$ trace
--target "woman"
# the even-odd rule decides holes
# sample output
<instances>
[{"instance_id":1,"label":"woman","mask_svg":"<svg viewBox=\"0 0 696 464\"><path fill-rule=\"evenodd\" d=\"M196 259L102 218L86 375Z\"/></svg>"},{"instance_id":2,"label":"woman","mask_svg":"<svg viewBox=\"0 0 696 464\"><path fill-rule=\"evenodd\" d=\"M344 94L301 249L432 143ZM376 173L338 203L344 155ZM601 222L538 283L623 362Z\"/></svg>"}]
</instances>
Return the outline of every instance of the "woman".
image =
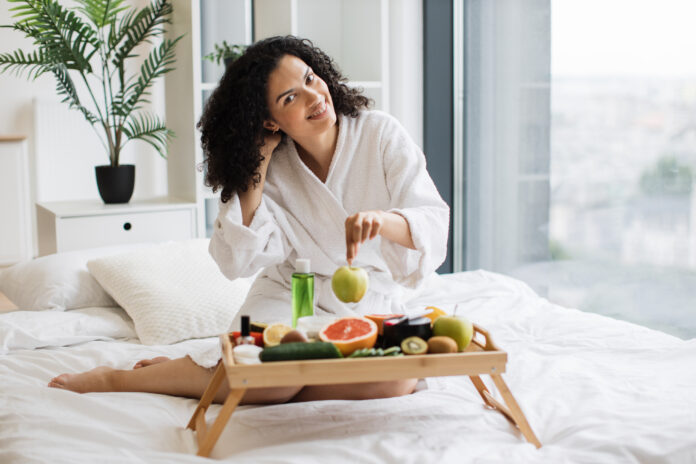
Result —
<instances>
[{"instance_id":1,"label":"woman","mask_svg":"<svg viewBox=\"0 0 696 464\"><path fill-rule=\"evenodd\" d=\"M221 188L221 206L209 250L224 274L231 279L253 275L262 269L240 311L258 321L274 322L290 320L290 280L296 258L309 258L316 276L317 314L349 315L390 312L393 308L400 310L407 298L405 287L416 288L445 260L449 211L425 169L425 158L395 119L384 113L367 110L368 99L348 87L328 56L308 41L289 36L269 38L253 45L228 68L208 103L199 125L207 166L206 182L216 190ZM157 358L139 362L133 370L96 369L82 374L64 374L53 379L49 386L78 391L142 391L200 398L221 355L218 348L205 353L195 353L180 359ZM328 399L356 399L389 397L412 393L416 379L364 384L248 389L242 403L268 403ZM347 262L366 268L370 276L370 289L358 306L341 303L332 293L329 280L335 269ZM219 392L216 401L223 401L228 392L226 387Z\"/></svg>"}]
</instances>

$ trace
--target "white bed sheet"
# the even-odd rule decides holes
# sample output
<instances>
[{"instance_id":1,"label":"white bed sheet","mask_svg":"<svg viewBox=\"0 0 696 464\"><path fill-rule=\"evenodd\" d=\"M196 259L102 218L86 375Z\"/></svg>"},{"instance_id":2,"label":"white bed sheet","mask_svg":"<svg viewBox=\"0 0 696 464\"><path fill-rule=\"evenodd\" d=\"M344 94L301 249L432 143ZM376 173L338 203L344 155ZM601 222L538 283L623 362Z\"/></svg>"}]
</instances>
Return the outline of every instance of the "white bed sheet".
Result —
<instances>
[{"instance_id":1,"label":"white bed sheet","mask_svg":"<svg viewBox=\"0 0 696 464\"><path fill-rule=\"evenodd\" d=\"M694 463L696 454L696 340L686 341L636 325L549 304L515 279L481 271L442 276L437 286L420 298L423 304L434 304L450 310L459 302L458 312L489 330L496 342L510 354L505 379L543 445L539 450L525 441L498 412L485 408L467 376L431 379L427 389L405 397L354 402L331 401L237 408L211 456L237 463L310 462L427 463L469 462L484 463L604 463ZM57 313L74 319L66 324L68 334L43 326L35 313L0 315L0 335L4 354L0 354L0 463L162 462L173 463L205 462L196 456L193 433L184 429L195 407L196 400L141 393L95 393L82 395L45 387L49 379L58 373L83 371L101 365L128 369L139 359L161 355L176 357L211 347L217 339L192 340L170 346L144 346L135 341L118 309L93 309L80 312ZM209 423L219 406L210 407ZM50 319L54 328L60 323Z\"/></svg>"}]
</instances>

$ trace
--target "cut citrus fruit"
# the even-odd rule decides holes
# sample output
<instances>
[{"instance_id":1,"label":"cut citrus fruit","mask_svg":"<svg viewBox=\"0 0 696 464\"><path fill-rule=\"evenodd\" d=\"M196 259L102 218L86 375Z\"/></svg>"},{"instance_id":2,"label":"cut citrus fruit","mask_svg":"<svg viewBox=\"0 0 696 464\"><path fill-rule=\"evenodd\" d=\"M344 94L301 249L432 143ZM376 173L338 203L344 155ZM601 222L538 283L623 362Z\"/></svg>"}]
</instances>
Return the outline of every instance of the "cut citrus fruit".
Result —
<instances>
[{"instance_id":1,"label":"cut citrus fruit","mask_svg":"<svg viewBox=\"0 0 696 464\"><path fill-rule=\"evenodd\" d=\"M404 316L401 314L371 314L369 315L365 315L365 317L371 320L377 324L378 330L378 334L381 335L383 334L383 324L384 320Z\"/></svg>"},{"instance_id":2,"label":"cut citrus fruit","mask_svg":"<svg viewBox=\"0 0 696 464\"><path fill-rule=\"evenodd\" d=\"M292 328L284 324L276 323L277 324L272 324L266 327L263 332L263 338L264 346L267 347L275 346L280 344L280 342L284 335L293 330Z\"/></svg>"},{"instance_id":3,"label":"cut citrus fruit","mask_svg":"<svg viewBox=\"0 0 696 464\"><path fill-rule=\"evenodd\" d=\"M363 348L372 348L376 342L378 329L377 324L371 320L363 317L344 317L326 325L319 333L320 340L333 343L345 357L349 355L354 351Z\"/></svg>"},{"instance_id":4,"label":"cut citrus fruit","mask_svg":"<svg viewBox=\"0 0 696 464\"><path fill-rule=\"evenodd\" d=\"M427 314L423 316L428 318L433 322L439 317L448 314L443 310L434 306L429 306L424 309L429 310L431 310L431 312Z\"/></svg>"}]
</instances>

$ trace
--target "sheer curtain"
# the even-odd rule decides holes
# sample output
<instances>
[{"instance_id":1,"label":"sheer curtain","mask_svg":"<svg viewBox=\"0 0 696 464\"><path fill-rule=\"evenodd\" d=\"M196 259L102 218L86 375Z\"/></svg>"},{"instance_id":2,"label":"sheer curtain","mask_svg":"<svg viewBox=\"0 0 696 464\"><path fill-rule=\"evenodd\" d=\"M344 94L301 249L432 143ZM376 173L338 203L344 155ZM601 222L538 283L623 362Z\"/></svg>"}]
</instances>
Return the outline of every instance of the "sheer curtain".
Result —
<instances>
[{"instance_id":1,"label":"sheer curtain","mask_svg":"<svg viewBox=\"0 0 696 464\"><path fill-rule=\"evenodd\" d=\"M455 188L463 192L461 203L454 205L455 243L460 244L454 270L481 268L498 272L509 272L526 263L549 260L550 82L550 0L470 0L459 4L463 20L459 25L455 20L455 36L463 40L463 57L459 64L463 79L461 113L455 117L455 130L462 141L460 150L455 151Z\"/></svg>"}]
</instances>

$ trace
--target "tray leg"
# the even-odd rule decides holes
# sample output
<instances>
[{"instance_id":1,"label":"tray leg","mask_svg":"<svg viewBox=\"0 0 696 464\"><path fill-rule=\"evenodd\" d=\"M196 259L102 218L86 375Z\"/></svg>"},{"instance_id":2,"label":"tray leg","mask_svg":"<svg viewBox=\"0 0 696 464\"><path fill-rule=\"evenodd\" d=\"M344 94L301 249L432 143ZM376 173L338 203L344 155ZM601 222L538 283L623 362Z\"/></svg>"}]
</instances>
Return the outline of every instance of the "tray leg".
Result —
<instances>
[{"instance_id":1,"label":"tray leg","mask_svg":"<svg viewBox=\"0 0 696 464\"><path fill-rule=\"evenodd\" d=\"M542 445L536 436L518 404L500 374L491 374L494 383L500 392L503 399L507 406L507 412L506 416L510 415L512 419L528 442L532 443L539 449Z\"/></svg>"},{"instance_id":2,"label":"tray leg","mask_svg":"<svg viewBox=\"0 0 696 464\"><path fill-rule=\"evenodd\" d=\"M207 409L211 404L225 377L225 369L223 364L221 361L217 367L215 372L200 400L198 405L191 418L186 428L196 430L196 425L197 417L200 413L204 416Z\"/></svg>"},{"instance_id":3,"label":"tray leg","mask_svg":"<svg viewBox=\"0 0 696 464\"><path fill-rule=\"evenodd\" d=\"M485 384L479 376L475 375L471 375L470 378L476 389L484 402L489 406L493 408L496 407L489 402L488 396L491 396ZM487 392L489 395L486 395Z\"/></svg>"},{"instance_id":4,"label":"tray leg","mask_svg":"<svg viewBox=\"0 0 696 464\"><path fill-rule=\"evenodd\" d=\"M247 389L232 389L224 403L224 404L210 430L203 436L199 436L198 444L199 444L198 456L208 457L229 419L231 415L241 400Z\"/></svg>"}]
</instances>

